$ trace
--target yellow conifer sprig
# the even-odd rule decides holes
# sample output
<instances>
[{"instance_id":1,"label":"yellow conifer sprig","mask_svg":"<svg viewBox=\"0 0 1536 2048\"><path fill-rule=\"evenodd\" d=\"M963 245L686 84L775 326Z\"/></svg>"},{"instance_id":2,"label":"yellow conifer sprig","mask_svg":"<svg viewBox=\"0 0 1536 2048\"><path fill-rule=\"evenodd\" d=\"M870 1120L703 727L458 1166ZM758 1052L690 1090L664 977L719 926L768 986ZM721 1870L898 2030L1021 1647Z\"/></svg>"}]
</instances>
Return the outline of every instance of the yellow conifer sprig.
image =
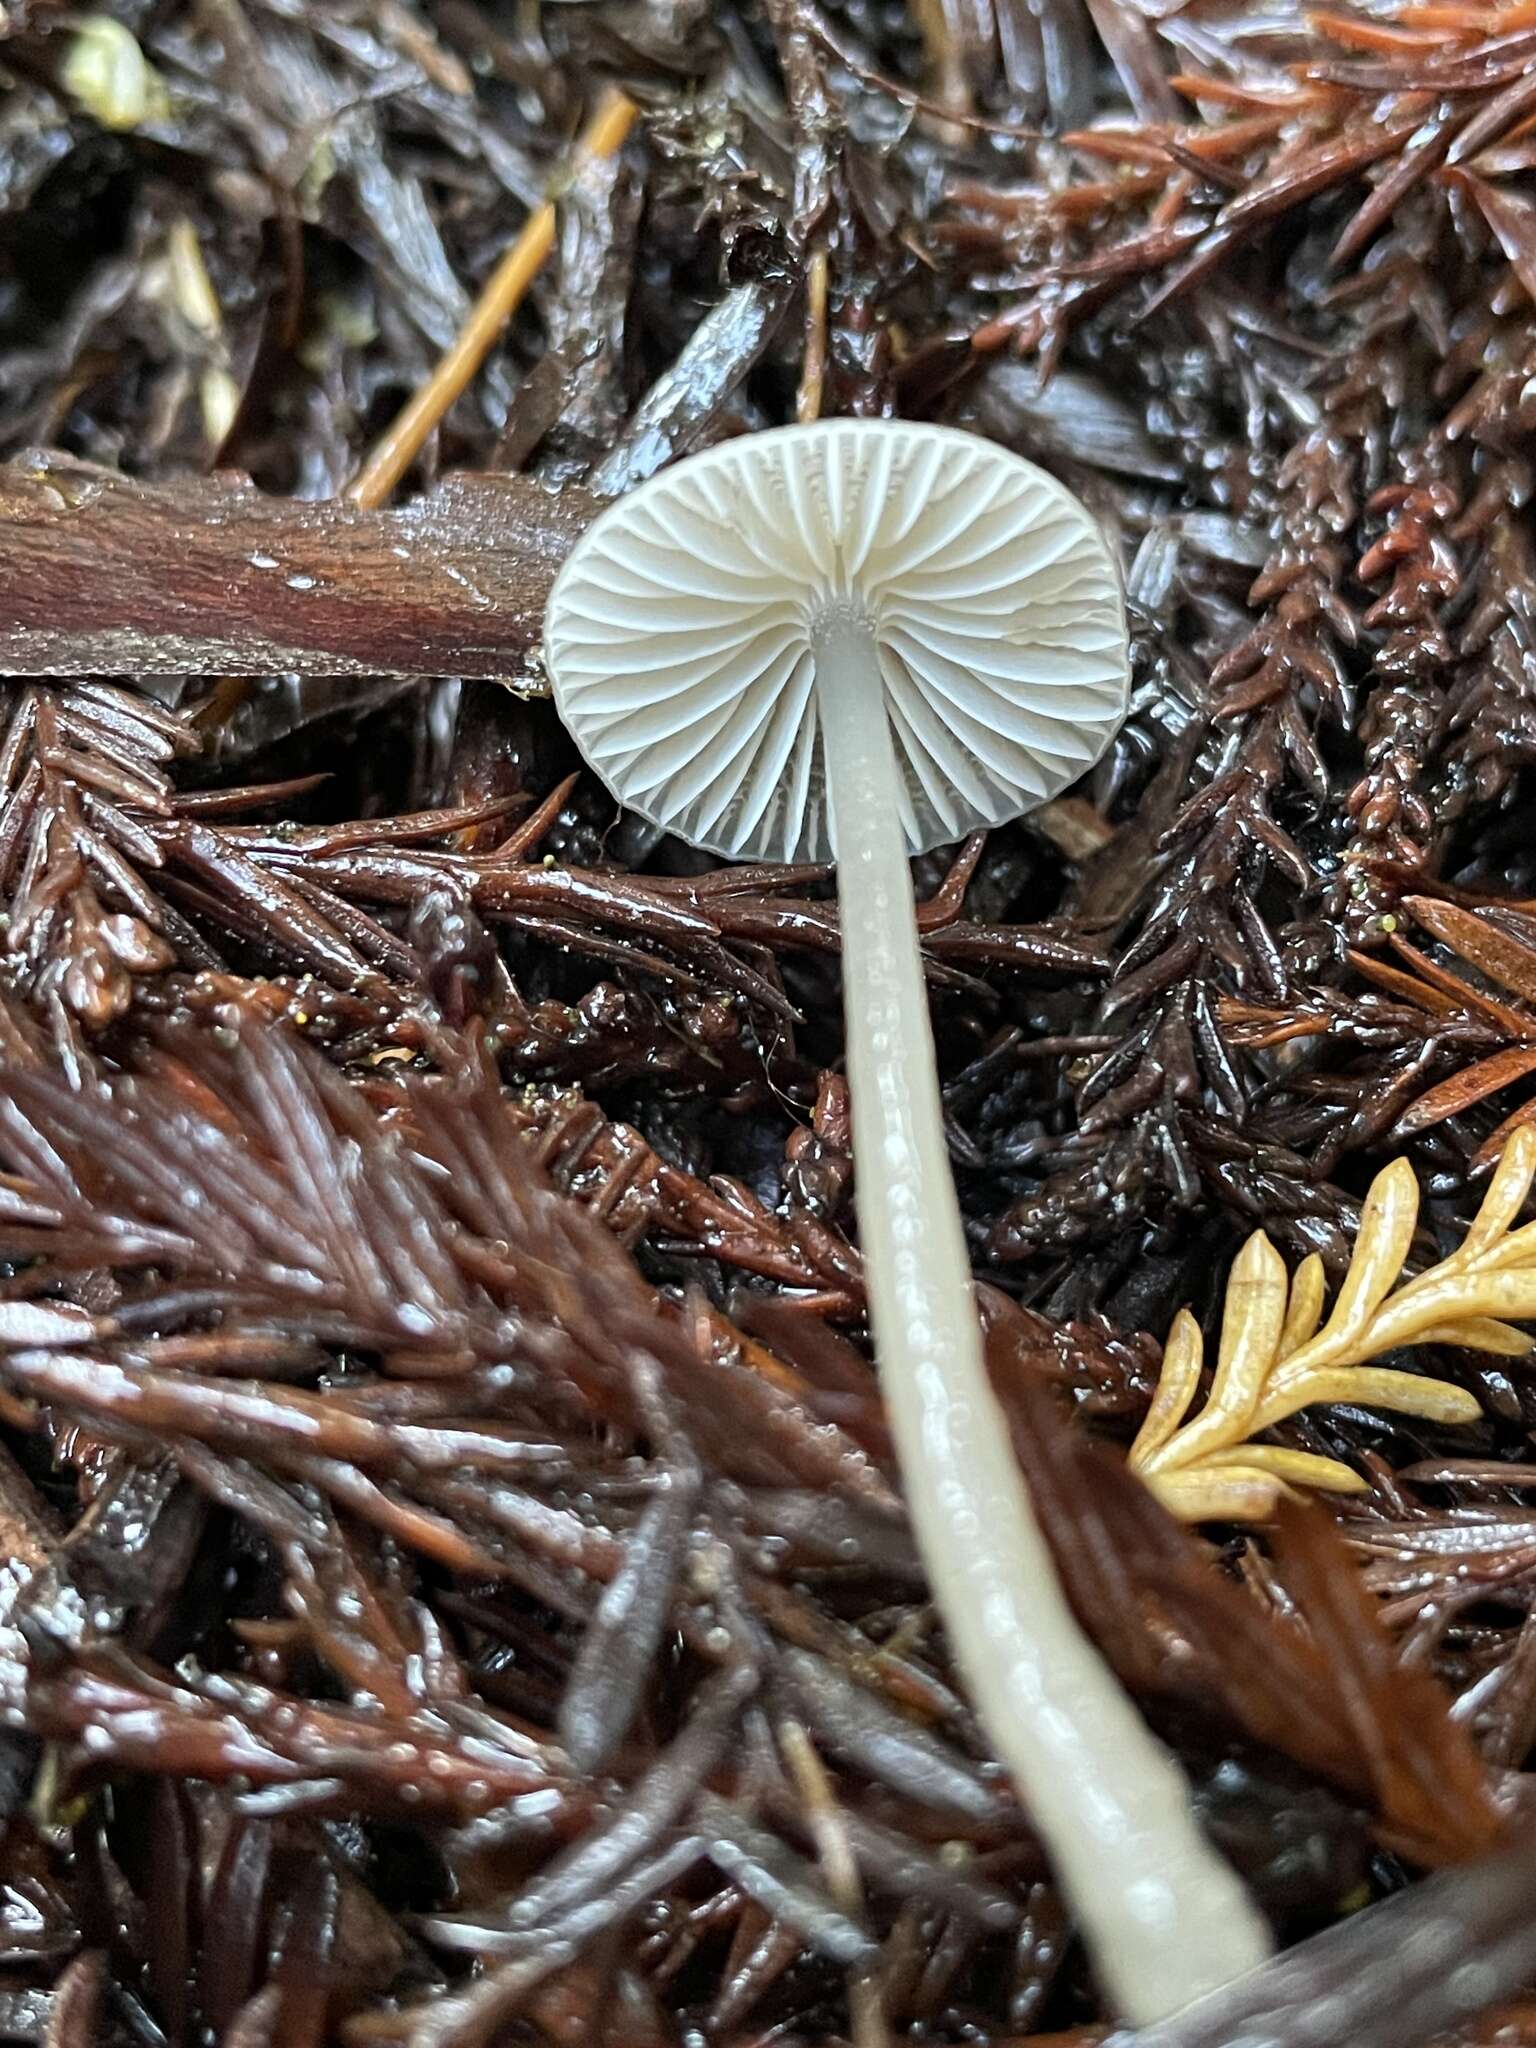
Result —
<instances>
[{"instance_id":1,"label":"yellow conifer sprig","mask_svg":"<svg viewBox=\"0 0 1536 2048\"><path fill-rule=\"evenodd\" d=\"M1366 1199L1351 1262L1326 1322L1323 1262L1312 1253L1288 1280L1284 1263L1262 1230L1248 1240L1229 1275L1217 1362L1208 1397L1195 1419L1186 1420L1203 1368L1202 1331L1189 1309L1180 1310L1171 1329L1152 1406L1130 1452L1130 1465L1181 1520L1267 1519L1283 1493L1302 1487L1338 1492L1365 1491L1361 1477L1339 1461L1251 1440L1307 1406L1338 1401L1377 1407L1440 1422L1468 1422L1480 1412L1472 1394L1445 1382L1369 1365L1369 1360L1405 1346L1448 1343L1507 1356L1524 1356L1536 1340L1511 1322L1536 1316L1536 1222L1512 1228L1536 1177L1536 1130L1524 1126L1513 1133L1460 1249L1419 1277L1401 1282L1418 1215L1419 1187L1408 1161L1398 1160L1378 1174Z\"/></svg>"}]
</instances>

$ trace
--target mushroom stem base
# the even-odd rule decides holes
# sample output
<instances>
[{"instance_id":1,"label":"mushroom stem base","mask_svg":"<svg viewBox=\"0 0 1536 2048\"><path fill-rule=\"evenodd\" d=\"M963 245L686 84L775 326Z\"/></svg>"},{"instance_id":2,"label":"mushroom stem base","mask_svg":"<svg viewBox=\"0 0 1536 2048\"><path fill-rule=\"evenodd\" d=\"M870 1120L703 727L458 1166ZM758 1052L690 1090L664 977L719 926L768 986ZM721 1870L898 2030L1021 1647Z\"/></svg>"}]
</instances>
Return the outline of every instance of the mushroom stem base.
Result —
<instances>
[{"instance_id":1,"label":"mushroom stem base","mask_svg":"<svg viewBox=\"0 0 1536 2048\"><path fill-rule=\"evenodd\" d=\"M1139 2025L1162 2018L1260 1963L1272 1948L1267 1928L1232 1871L1203 1839L1188 1806L1183 1779L1070 1614L1011 1448L1007 1421L986 1377L968 1255L948 1160L900 806L901 792L874 635L867 620L840 608L825 615L813 638L830 819L838 866L846 1025L860 1224L873 1336L908 1503L934 1593L982 1720L1046 1846L1087 1938L1102 1985L1124 2018Z\"/></svg>"}]
</instances>

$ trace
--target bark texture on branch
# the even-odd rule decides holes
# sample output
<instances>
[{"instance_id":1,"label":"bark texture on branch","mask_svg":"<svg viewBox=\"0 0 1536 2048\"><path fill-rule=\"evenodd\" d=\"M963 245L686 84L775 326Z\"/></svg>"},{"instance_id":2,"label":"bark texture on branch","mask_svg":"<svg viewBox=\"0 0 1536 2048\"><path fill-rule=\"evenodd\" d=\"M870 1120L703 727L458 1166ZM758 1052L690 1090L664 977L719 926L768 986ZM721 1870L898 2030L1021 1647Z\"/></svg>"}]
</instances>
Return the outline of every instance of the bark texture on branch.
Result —
<instances>
[{"instance_id":1,"label":"bark texture on branch","mask_svg":"<svg viewBox=\"0 0 1536 2048\"><path fill-rule=\"evenodd\" d=\"M0 672L16 676L110 674L496 675L514 663L538 637L548 590L576 537L600 507L587 493L569 487L556 495L525 478L465 474L446 478L431 494L399 510L365 511L342 501L307 503L264 496L242 477L223 476L150 486L51 450L0 467Z\"/></svg>"}]
</instances>

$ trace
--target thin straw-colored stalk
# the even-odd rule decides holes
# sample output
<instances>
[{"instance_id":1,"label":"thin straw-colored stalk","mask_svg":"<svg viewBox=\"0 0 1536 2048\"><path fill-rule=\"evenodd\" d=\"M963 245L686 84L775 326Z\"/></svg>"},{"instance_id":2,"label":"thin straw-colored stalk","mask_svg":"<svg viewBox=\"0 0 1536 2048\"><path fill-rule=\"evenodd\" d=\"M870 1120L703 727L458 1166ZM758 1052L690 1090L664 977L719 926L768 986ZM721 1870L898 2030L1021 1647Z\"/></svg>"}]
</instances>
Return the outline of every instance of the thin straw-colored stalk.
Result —
<instances>
[{"instance_id":1,"label":"thin straw-colored stalk","mask_svg":"<svg viewBox=\"0 0 1536 2048\"><path fill-rule=\"evenodd\" d=\"M375 509L386 502L428 437L468 385L520 303L553 247L556 228L555 201L547 199L535 209L487 282L457 337L428 380L403 407L345 493L351 501ZM607 89L576 145L575 163L612 154L621 148L639 111L635 104L617 88Z\"/></svg>"},{"instance_id":2,"label":"thin straw-colored stalk","mask_svg":"<svg viewBox=\"0 0 1536 2048\"><path fill-rule=\"evenodd\" d=\"M1180 1774L1072 1617L1024 1488L1005 1418L987 1380L966 1246L947 1156L899 800L901 793L874 637L868 622L850 605L830 607L812 636L831 821L837 859L860 1232L882 1385L912 1517L934 1593L982 1720L1048 1850L1088 1941L1101 1983L1126 2020L1154 2022L1262 1962L1270 1950L1269 1932L1232 1871L1199 1834Z\"/></svg>"},{"instance_id":3,"label":"thin straw-colored stalk","mask_svg":"<svg viewBox=\"0 0 1536 2048\"><path fill-rule=\"evenodd\" d=\"M826 246L818 243L806 265L806 297L805 340L802 373L796 398L796 420L803 423L817 419L821 413L828 356L829 255Z\"/></svg>"}]
</instances>

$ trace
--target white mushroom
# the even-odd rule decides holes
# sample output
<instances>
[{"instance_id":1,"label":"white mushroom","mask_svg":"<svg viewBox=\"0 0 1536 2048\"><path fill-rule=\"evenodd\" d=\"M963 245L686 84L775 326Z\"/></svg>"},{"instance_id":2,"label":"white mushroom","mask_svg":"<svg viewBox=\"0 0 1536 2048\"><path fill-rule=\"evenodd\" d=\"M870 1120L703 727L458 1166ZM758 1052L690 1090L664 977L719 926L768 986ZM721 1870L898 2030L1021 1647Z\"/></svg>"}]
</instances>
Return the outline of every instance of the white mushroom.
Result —
<instances>
[{"instance_id":1,"label":"white mushroom","mask_svg":"<svg viewBox=\"0 0 1536 2048\"><path fill-rule=\"evenodd\" d=\"M588 761L621 803L699 845L734 859L837 858L860 1233L876 1352L911 1513L933 1587L980 1714L1050 1852L1090 1942L1101 1981L1127 2020L1150 2022L1252 1967L1269 1952L1268 1933L1235 1877L1199 1835L1179 1773L1073 1620L1035 1520L983 1362L970 1266L947 1156L907 857L1016 816L1069 784L1101 754L1123 717L1128 693L1127 635L1114 561L1084 506L1035 466L970 435L927 425L846 421L787 428L727 443L661 474L604 512L575 546L551 597L544 645L558 707Z\"/></svg>"}]
</instances>

